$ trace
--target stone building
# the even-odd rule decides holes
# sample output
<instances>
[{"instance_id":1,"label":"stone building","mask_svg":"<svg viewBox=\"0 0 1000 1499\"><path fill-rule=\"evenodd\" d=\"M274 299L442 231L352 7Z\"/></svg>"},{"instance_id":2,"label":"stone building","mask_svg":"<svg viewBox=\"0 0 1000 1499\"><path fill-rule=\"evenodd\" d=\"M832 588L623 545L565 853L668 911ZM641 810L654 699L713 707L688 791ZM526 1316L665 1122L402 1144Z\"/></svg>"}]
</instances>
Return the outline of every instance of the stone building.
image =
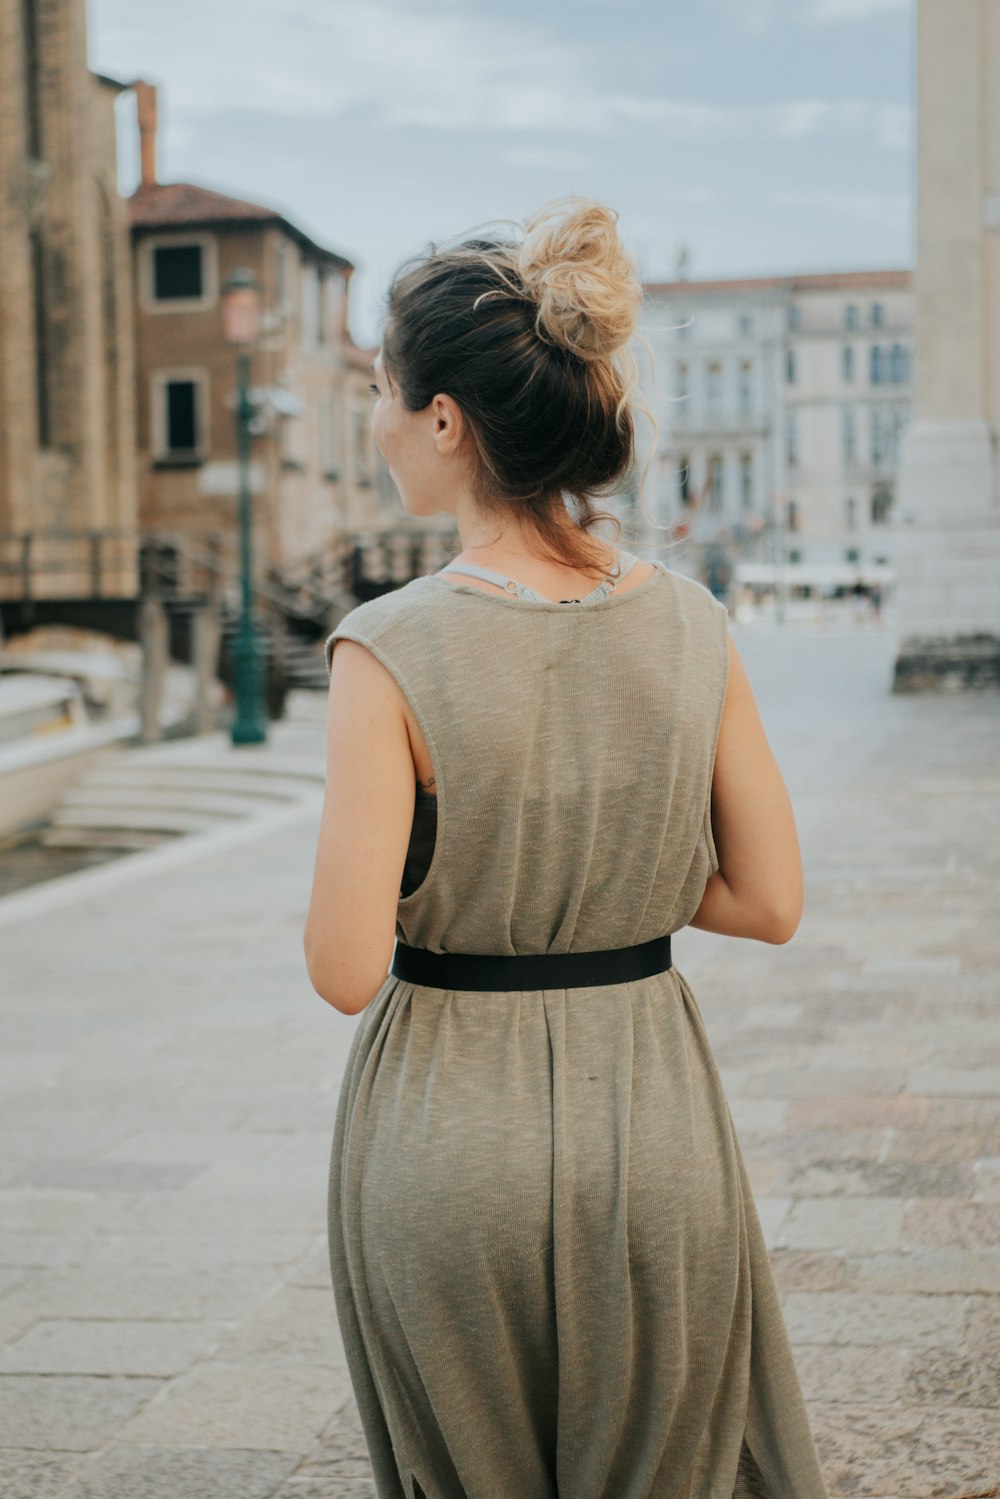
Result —
<instances>
[{"instance_id":1,"label":"stone building","mask_svg":"<svg viewBox=\"0 0 1000 1499\"><path fill-rule=\"evenodd\" d=\"M919 0L917 15L917 212L916 323L919 358L914 421L904 444L900 514L896 540L898 574L896 687L909 689L1000 684L1000 9L994 0Z\"/></svg>"},{"instance_id":2,"label":"stone building","mask_svg":"<svg viewBox=\"0 0 1000 1499\"><path fill-rule=\"evenodd\" d=\"M127 212L118 192L115 100L127 85L88 70L84 0L44 6L37 0L0 0L0 355L0 600L22 597L25 587L43 598L75 598L98 590L118 596L135 594L137 490L134 408L133 332Z\"/></svg>"},{"instance_id":3,"label":"stone building","mask_svg":"<svg viewBox=\"0 0 1000 1499\"><path fill-rule=\"evenodd\" d=\"M660 519L680 525L704 565L724 556L735 575L762 582L781 574L791 584L824 584L891 576L890 529L901 435L909 416L912 361L910 272L889 270L729 280L650 283L641 328L654 350L657 391L651 394L662 432L649 484Z\"/></svg>"},{"instance_id":4,"label":"stone building","mask_svg":"<svg viewBox=\"0 0 1000 1499\"><path fill-rule=\"evenodd\" d=\"M224 553L235 559L238 535L234 352L223 340L219 291L235 268L248 267L262 289L261 337L252 356L252 389L264 429L253 444L254 552L256 570L293 584L310 577L322 594L324 567L337 568L351 533L382 524L382 500L371 434L370 366L376 352L352 343L347 320L352 262L316 242L278 211L193 184L158 182L156 167L156 90L148 83L136 82L141 151L141 181L128 203L132 236L137 352L137 417L141 522L146 531L159 534L168 561L173 548L201 555L208 538L216 538Z\"/></svg>"}]
</instances>

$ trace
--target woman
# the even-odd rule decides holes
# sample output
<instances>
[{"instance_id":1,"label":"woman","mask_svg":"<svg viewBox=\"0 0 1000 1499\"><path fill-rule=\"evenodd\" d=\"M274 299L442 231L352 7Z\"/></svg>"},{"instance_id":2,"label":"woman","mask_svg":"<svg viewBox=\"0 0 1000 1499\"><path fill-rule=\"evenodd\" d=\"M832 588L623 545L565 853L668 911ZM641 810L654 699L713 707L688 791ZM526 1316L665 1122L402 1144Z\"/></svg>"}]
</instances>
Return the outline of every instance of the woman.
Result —
<instances>
[{"instance_id":1,"label":"woman","mask_svg":"<svg viewBox=\"0 0 1000 1499\"><path fill-rule=\"evenodd\" d=\"M827 1499L759 1223L716 1063L692 991L670 959L670 934L686 925L776 944L791 939L802 913L802 873L793 815L722 606L700 583L601 541L593 497L613 493L634 464L635 322L643 291L606 206L575 198L553 203L515 233L435 248L396 274L375 369L374 437L411 515L452 514L463 548L449 566L351 610L326 642L330 682L327 786L304 949L316 991L342 1013L360 1014L340 1094L329 1177L330 1258L337 1310L380 1499Z\"/></svg>"}]
</instances>

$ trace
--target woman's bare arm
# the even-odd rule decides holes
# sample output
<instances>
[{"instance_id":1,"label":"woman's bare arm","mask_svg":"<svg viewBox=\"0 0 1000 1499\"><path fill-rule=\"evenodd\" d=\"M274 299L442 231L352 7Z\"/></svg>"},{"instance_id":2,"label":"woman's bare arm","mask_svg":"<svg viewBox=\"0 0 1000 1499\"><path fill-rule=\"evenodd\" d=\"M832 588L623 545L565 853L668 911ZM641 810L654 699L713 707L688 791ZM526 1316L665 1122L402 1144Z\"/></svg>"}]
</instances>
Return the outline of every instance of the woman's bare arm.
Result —
<instances>
[{"instance_id":1,"label":"woman's bare arm","mask_svg":"<svg viewBox=\"0 0 1000 1499\"><path fill-rule=\"evenodd\" d=\"M784 944L794 935L802 916L804 894L802 861L790 797L768 742L742 659L730 634L729 639L729 678L719 735L711 793L712 829L721 868L708 879L703 899L689 925L718 933Z\"/></svg>"}]
</instances>

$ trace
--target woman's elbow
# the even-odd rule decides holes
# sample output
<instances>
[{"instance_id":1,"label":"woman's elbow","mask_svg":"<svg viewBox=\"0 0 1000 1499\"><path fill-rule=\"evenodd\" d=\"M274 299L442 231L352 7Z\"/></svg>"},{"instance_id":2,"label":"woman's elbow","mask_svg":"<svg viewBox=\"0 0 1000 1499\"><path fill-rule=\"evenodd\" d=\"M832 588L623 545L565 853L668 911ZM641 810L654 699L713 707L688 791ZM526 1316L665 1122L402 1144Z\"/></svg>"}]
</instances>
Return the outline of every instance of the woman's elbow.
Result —
<instances>
[{"instance_id":1,"label":"woman's elbow","mask_svg":"<svg viewBox=\"0 0 1000 1499\"><path fill-rule=\"evenodd\" d=\"M344 1015L355 1016L365 1009L375 995L379 986L372 987L370 981L356 982L351 980L342 972L331 974L328 966L322 963L316 953L312 950L306 937L303 944L307 974L314 990L326 1003Z\"/></svg>"},{"instance_id":2,"label":"woman's elbow","mask_svg":"<svg viewBox=\"0 0 1000 1499\"><path fill-rule=\"evenodd\" d=\"M801 900L792 906L778 907L769 914L765 929L764 940L774 945L783 945L790 941L795 934L800 924L803 912L803 904Z\"/></svg>"}]
</instances>

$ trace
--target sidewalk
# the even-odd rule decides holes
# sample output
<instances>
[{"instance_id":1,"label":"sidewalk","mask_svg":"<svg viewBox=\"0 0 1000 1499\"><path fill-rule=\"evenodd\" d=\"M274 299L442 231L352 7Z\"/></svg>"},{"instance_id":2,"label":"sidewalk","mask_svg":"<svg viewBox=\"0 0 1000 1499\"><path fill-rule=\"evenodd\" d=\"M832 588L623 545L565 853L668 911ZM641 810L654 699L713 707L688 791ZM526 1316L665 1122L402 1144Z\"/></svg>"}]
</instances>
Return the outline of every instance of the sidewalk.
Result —
<instances>
[{"instance_id":1,"label":"sidewalk","mask_svg":"<svg viewBox=\"0 0 1000 1499\"><path fill-rule=\"evenodd\" d=\"M310 989L301 948L319 815L318 798L282 812L277 821L138 855L0 901L4 1001L0 1075L0 1499L375 1499L335 1322L325 1239L326 1178L339 1080L357 1020L336 1013ZM997 1027L1000 980L1000 697L891 698L891 632L736 626L733 630L794 801L807 872L806 914L792 943L777 948L686 930L675 939L675 961L692 983L719 1061L768 1242L830 1495L868 1499L933 1499L1000 1483L1000 1038ZM272 744L252 752L324 758L321 711L311 721L275 726Z\"/></svg>"}]
</instances>

